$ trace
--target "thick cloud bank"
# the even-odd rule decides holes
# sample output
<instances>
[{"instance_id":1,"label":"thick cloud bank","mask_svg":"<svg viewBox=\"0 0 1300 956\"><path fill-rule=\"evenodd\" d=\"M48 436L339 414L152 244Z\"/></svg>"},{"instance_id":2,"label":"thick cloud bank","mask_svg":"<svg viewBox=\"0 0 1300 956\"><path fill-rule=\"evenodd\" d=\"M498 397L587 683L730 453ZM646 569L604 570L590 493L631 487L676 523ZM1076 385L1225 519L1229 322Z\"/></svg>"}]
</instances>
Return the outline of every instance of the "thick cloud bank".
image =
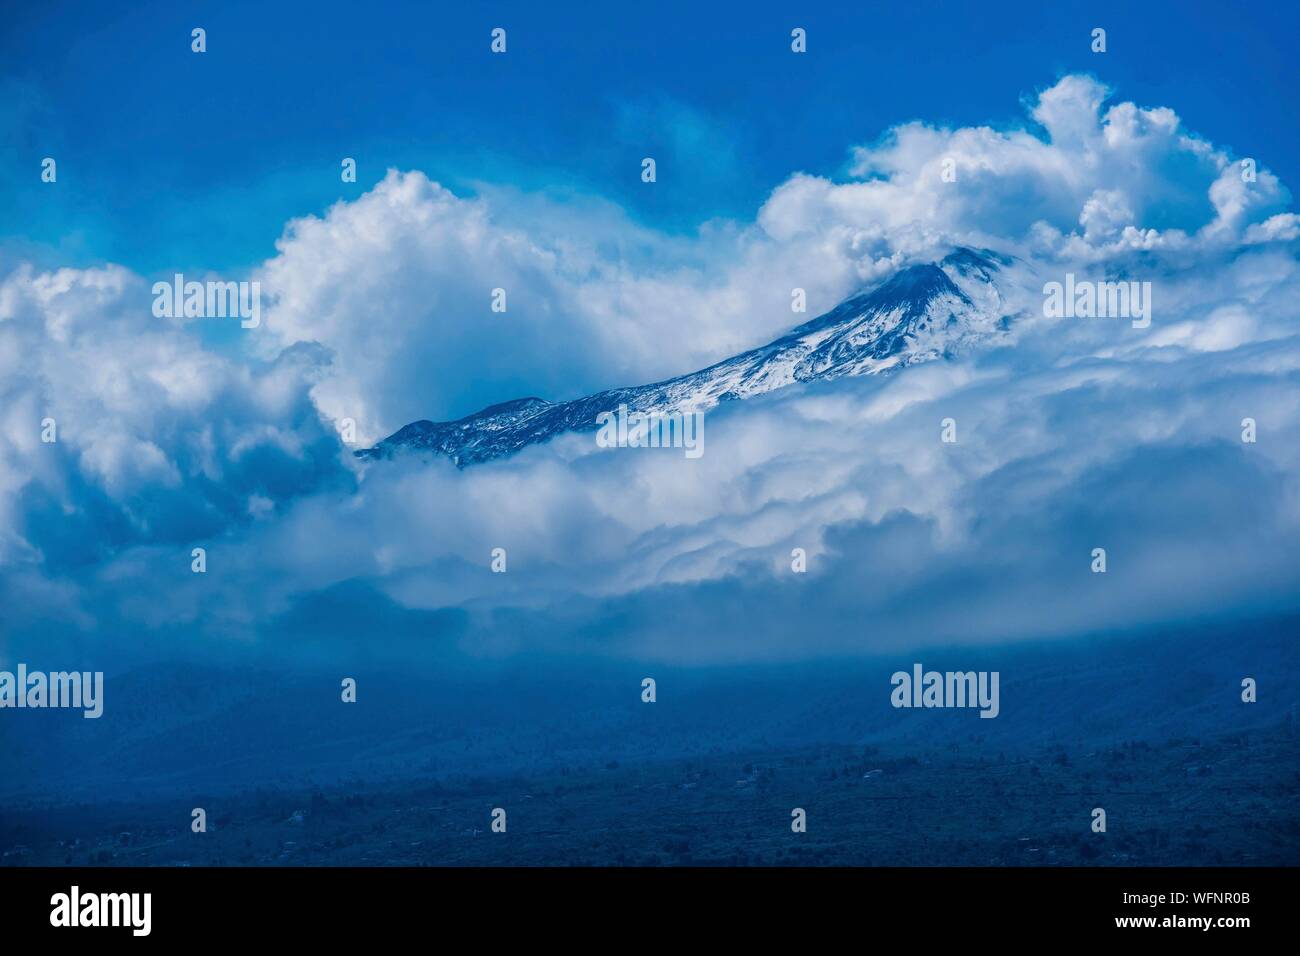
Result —
<instances>
[{"instance_id":1,"label":"thick cloud bank","mask_svg":"<svg viewBox=\"0 0 1300 956\"><path fill-rule=\"evenodd\" d=\"M417 172L392 172L366 196L292 223L258 274L266 300L257 330L153 317L149 282L118 267L44 272L9 262L0 281L0 659L73 648L119 651L326 638L421 649L431 642L489 655L528 650L641 655L681 660L781 659L945 641L998 641L1293 608L1300 602L1300 347L1297 219L1277 178L1183 129L1173 110L1114 103L1096 80L1070 75L1032 99L1027 129L940 129L912 122L857 150L845 182L799 174L777 187L751 223L708 223L691 239L654 234L603 201L490 188L459 198ZM909 263L937 258L958 243L987 246L1017 257L1009 281L1024 313L999 347L882 376L790 387L710 413L701 459L662 449L598 449L591 435L567 435L508 459L466 469L411 458L358 466L337 431L350 418L363 445L416 418L447 419L530 393L558 399L686 372L763 342ZM1067 275L1151 282L1153 321L1043 318L1041 286ZM791 289L807 290L809 315L791 315ZM207 574L191 573L193 547L207 549ZM1094 548L1107 549L1107 573L1090 572ZM506 549L507 573L489 570L493 548ZM791 570L793 549L807 552L807 573ZM491 311L493 289L505 289L507 311ZM43 419L57 423L57 442L42 442ZM957 442L939 440L946 418L955 420ZM1257 441L1242 441L1244 419L1253 419Z\"/></svg>"}]
</instances>

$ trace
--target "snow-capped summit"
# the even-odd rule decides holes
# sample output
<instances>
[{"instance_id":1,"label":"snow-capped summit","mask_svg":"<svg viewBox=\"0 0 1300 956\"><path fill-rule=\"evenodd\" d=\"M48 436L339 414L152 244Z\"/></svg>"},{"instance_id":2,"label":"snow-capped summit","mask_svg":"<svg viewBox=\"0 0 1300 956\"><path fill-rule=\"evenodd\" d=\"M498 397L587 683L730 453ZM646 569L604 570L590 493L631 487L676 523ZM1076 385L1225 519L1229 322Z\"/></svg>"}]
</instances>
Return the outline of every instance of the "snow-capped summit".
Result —
<instances>
[{"instance_id":1,"label":"snow-capped summit","mask_svg":"<svg viewBox=\"0 0 1300 956\"><path fill-rule=\"evenodd\" d=\"M700 371L648 385L610 390L568 402L554 403L533 396L494 405L453 422L414 421L372 447L355 453L362 459L386 459L402 449L429 450L449 456L460 466L502 457L566 431L596 430L596 415L625 404L630 411L666 413L704 411L723 401L744 399L798 382L878 373L952 355L1006 332L1013 317L997 279L1012 260L991 251L960 247L938 262L908 266L873 288L856 293L830 311L807 322L773 342L732 357Z\"/></svg>"}]
</instances>

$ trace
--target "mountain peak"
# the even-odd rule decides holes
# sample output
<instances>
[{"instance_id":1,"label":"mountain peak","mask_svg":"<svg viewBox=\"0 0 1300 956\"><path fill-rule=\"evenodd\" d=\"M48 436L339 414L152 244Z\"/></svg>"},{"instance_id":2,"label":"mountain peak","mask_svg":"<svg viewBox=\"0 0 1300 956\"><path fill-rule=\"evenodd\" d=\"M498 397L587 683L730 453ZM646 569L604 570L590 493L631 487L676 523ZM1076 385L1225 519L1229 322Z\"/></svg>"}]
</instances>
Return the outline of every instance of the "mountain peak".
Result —
<instances>
[{"instance_id":1,"label":"mountain peak","mask_svg":"<svg viewBox=\"0 0 1300 956\"><path fill-rule=\"evenodd\" d=\"M965 299L964 295L939 265L932 263L926 263L909 266L898 271L871 294L885 301L909 302L918 305L938 295L951 294Z\"/></svg>"},{"instance_id":2,"label":"mountain peak","mask_svg":"<svg viewBox=\"0 0 1300 956\"><path fill-rule=\"evenodd\" d=\"M504 456L568 431L595 430L597 414L625 405L636 411L682 412L707 410L721 402L747 398L799 382L878 373L949 356L974 343L1004 333L1009 317L1000 314L1001 297L996 284L998 273L1013 260L991 250L958 247L941 260L904 266L877 286L857 292L827 312L766 345L732 357L700 371L653 384L609 391L558 404L534 396L503 402L451 422L416 421L356 456L365 459L388 458L402 450L427 450L450 457L459 467Z\"/></svg>"}]
</instances>

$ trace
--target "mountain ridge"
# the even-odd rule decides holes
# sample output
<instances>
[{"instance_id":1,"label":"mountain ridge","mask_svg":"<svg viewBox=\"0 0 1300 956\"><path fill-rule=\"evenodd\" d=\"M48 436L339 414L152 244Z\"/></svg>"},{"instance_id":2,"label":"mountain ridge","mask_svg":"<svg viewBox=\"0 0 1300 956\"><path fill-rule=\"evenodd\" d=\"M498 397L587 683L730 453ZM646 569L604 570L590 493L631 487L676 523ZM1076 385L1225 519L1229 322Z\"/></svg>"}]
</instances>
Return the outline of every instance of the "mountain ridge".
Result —
<instances>
[{"instance_id":1,"label":"mountain ridge","mask_svg":"<svg viewBox=\"0 0 1300 956\"><path fill-rule=\"evenodd\" d=\"M1014 260L991 250L958 247L939 261L908 265L875 286L854 293L833 308L768 343L727 358L698 371L644 385L611 389L562 403L530 396L495 404L447 423L422 420L410 423L369 448L353 452L361 460L382 460L404 451L430 451L450 457L458 467L504 457L568 431L595 431L597 414L626 405L630 411L672 413L704 411L726 401L741 400L801 382L880 373L944 357L1005 332L1014 316L1005 313L1005 298L995 279Z\"/></svg>"}]
</instances>

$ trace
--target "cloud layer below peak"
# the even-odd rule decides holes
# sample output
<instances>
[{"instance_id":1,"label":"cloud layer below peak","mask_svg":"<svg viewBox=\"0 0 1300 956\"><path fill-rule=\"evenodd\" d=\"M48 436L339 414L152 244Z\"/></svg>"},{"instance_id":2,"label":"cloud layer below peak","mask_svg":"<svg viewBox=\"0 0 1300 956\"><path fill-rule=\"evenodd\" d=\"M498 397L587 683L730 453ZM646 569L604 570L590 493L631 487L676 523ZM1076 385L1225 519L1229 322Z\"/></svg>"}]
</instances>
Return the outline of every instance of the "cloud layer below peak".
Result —
<instances>
[{"instance_id":1,"label":"cloud layer below peak","mask_svg":"<svg viewBox=\"0 0 1300 956\"><path fill-rule=\"evenodd\" d=\"M151 315L148 280L119 267L41 272L12 262L0 274L0 597L9 609L0 658L39 646L43 634L108 646L112 633L271 642L292 628L332 632L323 597L341 590L418 617L454 608L472 622L455 639L477 653L527 646L696 659L790 658L921 642L1028 637L1295 606L1300 556L1300 451L1297 220L1277 178L1185 130L1172 110L1108 102L1108 89L1088 76L1066 76L1027 104L1031 129L945 128L909 122L855 152L844 182L798 173L777 187L751 223L710 222L690 237L660 235L599 198L527 193L485 184L474 197L459 197L418 172L393 172L361 198L291 222L256 278L267 299L260 329L226 331ZM450 419L525 394L560 399L690 371L766 341L907 263L937 258L957 243L993 247L1018 257L1013 273L1026 310L1006 347L881 377L790 388L710 414L705 457L595 448L590 435L570 435L503 461L467 469L411 460L359 467L337 434L348 418L366 445L416 418ZM1033 313L1040 283L1066 274L1151 280L1157 299L1150 329L1113 321L1051 321ZM1088 573L1093 547L1111 555L1106 576ZM208 549L209 573L190 573L190 549ZM509 573L487 570L492 548L507 548ZM808 575L791 574L791 549L809 553ZM958 444L938 441L945 417L958 420ZM793 288L806 289L809 315L791 314ZM40 441L44 418L58 422L58 443ZM1244 418L1257 421L1258 442L1240 441ZM493 289L505 290L506 312L492 311Z\"/></svg>"}]
</instances>

